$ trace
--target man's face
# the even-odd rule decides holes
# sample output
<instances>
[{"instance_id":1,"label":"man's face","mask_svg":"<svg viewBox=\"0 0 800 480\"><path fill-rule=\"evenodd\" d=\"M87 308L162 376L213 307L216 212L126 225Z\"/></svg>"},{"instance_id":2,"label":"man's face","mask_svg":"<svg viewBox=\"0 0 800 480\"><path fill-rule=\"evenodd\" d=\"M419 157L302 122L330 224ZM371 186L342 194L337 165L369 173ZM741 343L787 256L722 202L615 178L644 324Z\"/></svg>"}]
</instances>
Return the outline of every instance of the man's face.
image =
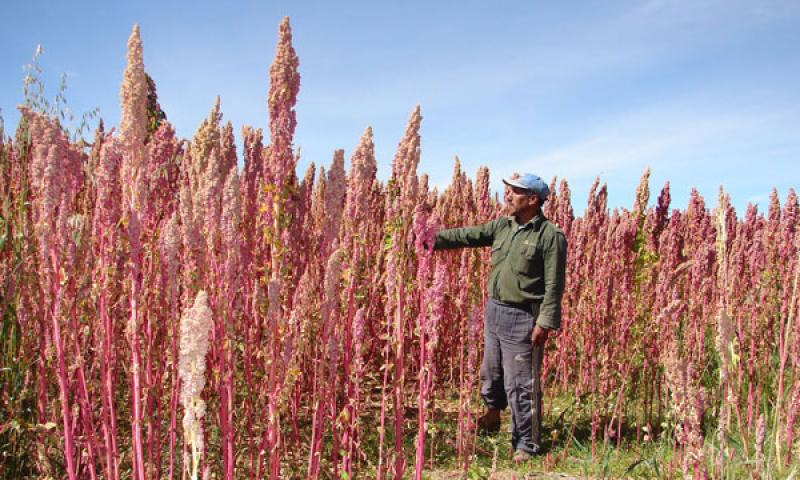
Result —
<instances>
[{"instance_id":1,"label":"man's face","mask_svg":"<svg viewBox=\"0 0 800 480\"><path fill-rule=\"evenodd\" d=\"M504 194L507 207L509 214L517 216L526 212L533 212L539 203L539 199L538 196L527 190L517 187L505 185L505 192Z\"/></svg>"}]
</instances>

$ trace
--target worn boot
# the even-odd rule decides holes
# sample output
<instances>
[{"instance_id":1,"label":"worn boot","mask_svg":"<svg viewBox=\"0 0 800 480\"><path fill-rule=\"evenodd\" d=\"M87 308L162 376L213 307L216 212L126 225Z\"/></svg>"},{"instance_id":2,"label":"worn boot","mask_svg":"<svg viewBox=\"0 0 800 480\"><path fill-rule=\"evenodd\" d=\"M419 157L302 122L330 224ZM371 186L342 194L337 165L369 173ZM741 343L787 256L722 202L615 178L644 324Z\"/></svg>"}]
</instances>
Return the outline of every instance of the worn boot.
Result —
<instances>
[{"instance_id":1,"label":"worn boot","mask_svg":"<svg viewBox=\"0 0 800 480\"><path fill-rule=\"evenodd\" d=\"M488 408L484 415L478 418L477 423L479 432L485 434L495 433L499 431L501 422L500 415L500 410Z\"/></svg>"},{"instance_id":2,"label":"worn boot","mask_svg":"<svg viewBox=\"0 0 800 480\"><path fill-rule=\"evenodd\" d=\"M523 463L531 459L532 455L529 453L523 450L517 450L514 454L512 458L513 461L518 464Z\"/></svg>"}]
</instances>

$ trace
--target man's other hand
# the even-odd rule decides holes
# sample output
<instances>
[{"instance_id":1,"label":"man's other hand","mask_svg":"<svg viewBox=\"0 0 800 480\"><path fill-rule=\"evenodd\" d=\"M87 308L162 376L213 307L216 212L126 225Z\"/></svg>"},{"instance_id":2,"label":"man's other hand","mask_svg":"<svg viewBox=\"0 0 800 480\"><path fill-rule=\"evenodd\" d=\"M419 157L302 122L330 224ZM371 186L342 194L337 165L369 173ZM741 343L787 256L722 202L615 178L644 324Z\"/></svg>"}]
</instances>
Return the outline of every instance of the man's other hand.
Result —
<instances>
[{"instance_id":1,"label":"man's other hand","mask_svg":"<svg viewBox=\"0 0 800 480\"><path fill-rule=\"evenodd\" d=\"M537 345L543 346L548 338L549 330L536 325L534 328L532 336L532 344Z\"/></svg>"}]
</instances>

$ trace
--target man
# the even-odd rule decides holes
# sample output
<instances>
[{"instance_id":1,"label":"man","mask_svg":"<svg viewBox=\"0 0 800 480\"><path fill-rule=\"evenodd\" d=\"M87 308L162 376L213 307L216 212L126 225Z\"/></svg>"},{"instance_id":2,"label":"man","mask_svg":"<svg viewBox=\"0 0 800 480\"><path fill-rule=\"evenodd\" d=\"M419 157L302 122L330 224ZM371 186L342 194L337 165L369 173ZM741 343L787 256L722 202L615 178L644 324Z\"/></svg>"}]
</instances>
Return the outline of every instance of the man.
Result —
<instances>
[{"instance_id":1,"label":"man","mask_svg":"<svg viewBox=\"0 0 800 480\"><path fill-rule=\"evenodd\" d=\"M540 372L544 349L549 332L560 328L561 299L565 284L566 242L564 234L543 216L542 207L549 195L548 185L538 176L528 173L503 179L505 186L505 200L511 215L477 226L438 231L434 249L491 246L491 269L488 281L489 298L486 305L484 329L485 350L481 370L481 395L487 408L486 413L477 422L483 432L497 432L500 426L500 412L510 405L512 414L512 445L515 462L525 461L541 450L542 395Z\"/></svg>"}]
</instances>

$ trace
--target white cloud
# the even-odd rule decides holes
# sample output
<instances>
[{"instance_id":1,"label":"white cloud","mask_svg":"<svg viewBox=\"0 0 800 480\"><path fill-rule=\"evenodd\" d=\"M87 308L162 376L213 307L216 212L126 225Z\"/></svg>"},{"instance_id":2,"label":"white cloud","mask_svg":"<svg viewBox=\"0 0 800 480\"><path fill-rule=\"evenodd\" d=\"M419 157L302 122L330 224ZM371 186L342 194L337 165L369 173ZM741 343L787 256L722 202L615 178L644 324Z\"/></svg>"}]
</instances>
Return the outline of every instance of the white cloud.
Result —
<instances>
[{"instance_id":1,"label":"white cloud","mask_svg":"<svg viewBox=\"0 0 800 480\"><path fill-rule=\"evenodd\" d=\"M747 203L751 203L760 207L765 207L769 205L770 196L772 191L770 191L759 194L750 196L746 200Z\"/></svg>"},{"instance_id":2,"label":"white cloud","mask_svg":"<svg viewBox=\"0 0 800 480\"><path fill-rule=\"evenodd\" d=\"M688 151L706 142L746 130L759 122L759 118L731 113L709 114L697 116L683 109L670 106L661 106L654 108L626 113L611 120L603 126L578 139L570 145L544 152L533 159L524 159L517 164L537 164L549 171L558 171L562 177L574 178L601 175L632 167L643 168L669 156Z\"/></svg>"},{"instance_id":3,"label":"white cloud","mask_svg":"<svg viewBox=\"0 0 800 480\"><path fill-rule=\"evenodd\" d=\"M576 138L572 143L510 162L492 173L503 176L513 171L534 169L548 175L556 175L569 181L579 205L595 176L609 182L609 205L628 205L640 175L648 167L652 168L651 188L669 179L673 188L673 198L679 206L692 186L697 187L703 194L712 195L721 184L728 188L733 187L741 196L735 199L739 204L745 195L754 195L749 201L758 202L761 190L787 182L786 175L793 176L791 168L781 167L783 159L765 152L773 145L771 139L778 138L788 152L796 151L800 136L787 127L797 122L797 113L791 110L791 104L780 110L772 106L752 106L734 105L700 108L690 99L674 100L669 104L621 114L594 130ZM784 178L773 173L782 168Z\"/></svg>"}]
</instances>

